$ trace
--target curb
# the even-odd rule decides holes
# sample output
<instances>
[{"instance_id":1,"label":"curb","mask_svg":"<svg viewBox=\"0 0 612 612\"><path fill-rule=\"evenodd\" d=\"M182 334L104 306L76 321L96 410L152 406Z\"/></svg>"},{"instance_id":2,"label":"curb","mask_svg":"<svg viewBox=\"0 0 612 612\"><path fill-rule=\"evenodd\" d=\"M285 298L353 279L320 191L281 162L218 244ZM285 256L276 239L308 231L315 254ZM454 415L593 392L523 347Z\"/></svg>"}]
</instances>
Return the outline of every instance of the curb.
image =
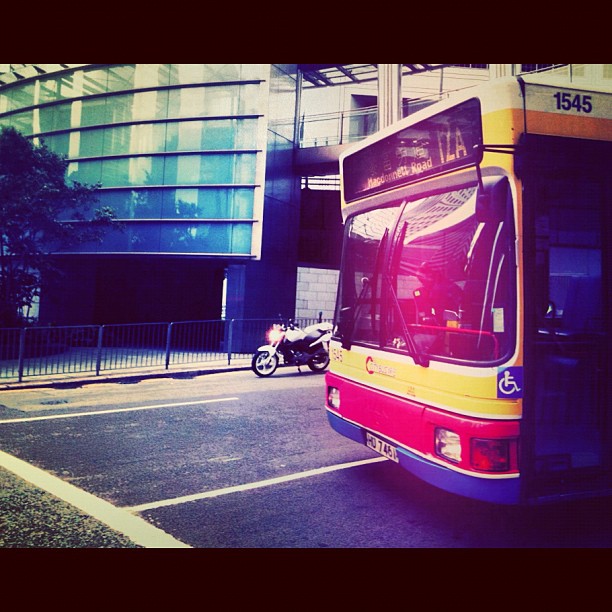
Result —
<instances>
[{"instance_id":1,"label":"curb","mask_svg":"<svg viewBox=\"0 0 612 612\"><path fill-rule=\"evenodd\" d=\"M62 374L42 380L32 380L17 382L9 382L0 384L0 390L16 390L46 388L77 388L84 385L110 383L124 384L145 379L164 378L190 378L210 374L250 370L250 365L221 366L195 369L167 370L150 370L125 374L127 373L108 374L101 376L80 376L76 374Z\"/></svg>"}]
</instances>

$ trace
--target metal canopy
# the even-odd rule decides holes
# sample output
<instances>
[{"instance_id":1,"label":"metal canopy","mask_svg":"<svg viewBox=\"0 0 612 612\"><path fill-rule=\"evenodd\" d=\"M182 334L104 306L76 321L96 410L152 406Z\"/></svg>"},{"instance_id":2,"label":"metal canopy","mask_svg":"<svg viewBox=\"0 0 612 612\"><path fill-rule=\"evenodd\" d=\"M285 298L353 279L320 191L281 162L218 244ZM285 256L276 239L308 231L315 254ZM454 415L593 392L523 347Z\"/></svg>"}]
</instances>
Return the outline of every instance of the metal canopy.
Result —
<instances>
[{"instance_id":1,"label":"metal canopy","mask_svg":"<svg viewBox=\"0 0 612 612\"><path fill-rule=\"evenodd\" d=\"M302 73L305 87L322 87L351 84L377 80L378 76L378 64L297 64ZM6 84L34 76L78 66L84 64L9 64L0 66L5 70L0 69L0 84ZM429 72L452 66L477 67L482 68L488 66L484 64L402 64L402 76Z\"/></svg>"},{"instance_id":2,"label":"metal canopy","mask_svg":"<svg viewBox=\"0 0 612 612\"><path fill-rule=\"evenodd\" d=\"M378 79L378 64L297 64L303 76L305 87L322 87L372 81ZM402 64L402 76L434 71L451 66L458 66L455 64Z\"/></svg>"},{"instance_id":3,"label":"metal canopy","mask_svg":"<svg viewBox=\"0 0 612 612\"><path fill-rule=\"evenodd\" d=\"M0 66L0 85L10 84L24 79L52 72L63 70L72 67L81 65L83 64L5 64Z\"/></svg>"}]
</instances>

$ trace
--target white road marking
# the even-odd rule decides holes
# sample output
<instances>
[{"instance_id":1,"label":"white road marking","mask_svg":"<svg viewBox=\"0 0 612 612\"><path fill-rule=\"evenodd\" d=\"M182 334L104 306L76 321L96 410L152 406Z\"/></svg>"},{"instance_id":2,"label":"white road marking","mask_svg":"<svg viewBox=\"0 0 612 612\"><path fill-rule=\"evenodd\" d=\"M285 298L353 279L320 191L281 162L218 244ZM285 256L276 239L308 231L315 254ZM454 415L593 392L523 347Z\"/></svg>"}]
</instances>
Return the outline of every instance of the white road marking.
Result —
<instances>
[{"instance_id":1,"label":"white road marking","mask_svg":"<svg viewBox=\"0 0 612 612\"><path fill-rule=\"evenodd\" d=\"M8 454L0 451L0 465L42 489L71 504L112 528L128 537L134 542L147 548L192 548L188 545L183 543L134 514L143 511L217 497L233 493L251 490L302 479L336 471L389 460L385 457L381 457L334 465L256 482L170 499L128 507L119 508L48 473ZM180 406L197 405L228 401L237 401L237 396L217 399L183 402L88 412L0 420L0 424L18 423L147 410Z\"/></svg>"},{"instance_id":2,"label":"white road marking","mask_svg":"<svg viewBox=\"0 0 612 612\"><path fill-rule=\"evenodd\" d=\"M36 486L70 504L131 539L135 543L146 548L193 548L178 540L144 520L123 509L116 507L105 501L64 481L59 478L8 454L0 451L0 465Z\"/></svg>"},{"instance_id":3,"label":"white road marking","mask_svg":"<svg viewBox=\"0 0 612 612\"><path fill-rule=\"evenodd\" d=\"M86 416L92 416L108 414L156 409L172 407L205 404L229 401L235 401L240 398L234 397L227 397L218 399L204 400L189 402L183 402L144 406L96 411L60 414L35 417L28 417L13 419L0 420L0 424L20 423L47 420L62 419Z\"/></svg>"},{"instance_id":4,"label":"white road marking","mask_svg":"<svg viewBox=\"0 0 612 612\"><path fill-rule=\"evenodd\" d=\"M363 460L320 468L261 481L247 484L234 486L207 492L154 502L128 507L124 507L123 509L130 512L139 512L186 503L199 500L218 497L223 495L255 489L283 483L341 470L383 461L388 461L387 457L375 457L377 458Z\"/></svg>"}]
</instances>

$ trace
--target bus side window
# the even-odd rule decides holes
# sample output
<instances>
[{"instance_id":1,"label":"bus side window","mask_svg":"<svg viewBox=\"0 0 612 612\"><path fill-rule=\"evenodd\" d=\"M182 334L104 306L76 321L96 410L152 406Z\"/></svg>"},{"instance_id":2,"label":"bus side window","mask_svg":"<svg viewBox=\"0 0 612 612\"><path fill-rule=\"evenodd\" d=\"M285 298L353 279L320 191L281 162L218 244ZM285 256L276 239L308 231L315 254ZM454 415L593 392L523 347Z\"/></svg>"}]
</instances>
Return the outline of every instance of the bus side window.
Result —
<instances>
[{"instance_id":1,"label":"bus side window","mask_svg":"<svg viewBox=\"0 0 612 612\"><path fill-rule=\"evenodd\" d=\"M568 333L580 333L596 331L602 329L603 316L601 294L601 277L575 276L570 279L566 300L563 309L563 314L561 320L561 331Z\"/></svg>"}]
</instances>

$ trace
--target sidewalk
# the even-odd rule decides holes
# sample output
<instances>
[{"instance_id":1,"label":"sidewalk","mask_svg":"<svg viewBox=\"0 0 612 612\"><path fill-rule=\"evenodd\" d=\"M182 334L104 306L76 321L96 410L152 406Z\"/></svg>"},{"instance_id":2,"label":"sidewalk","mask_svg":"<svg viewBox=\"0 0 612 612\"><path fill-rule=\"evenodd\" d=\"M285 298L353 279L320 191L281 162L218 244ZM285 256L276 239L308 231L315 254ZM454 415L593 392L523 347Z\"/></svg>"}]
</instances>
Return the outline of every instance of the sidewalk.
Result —
<instances>
[{"instance_id":1,"label":"sidewalk","mask_svg":"<svg viewBox=\"0 0 612 612\"><path fill-rule=\"evenodd\" d=\"M237 371L250 369L251 358L236 358L228 365L227 360L207 361L196 363L180 364L167 369L163 366L158 366L142 368L127 368L107 371L97 375L91 372L74 372L58 374L30 376L21 381L0 380L0 391L52 387L58 388L65 387L76 387L87 384L134 381L149 378L190 378L212 373Z\"/></svg>"}]
</instances>

